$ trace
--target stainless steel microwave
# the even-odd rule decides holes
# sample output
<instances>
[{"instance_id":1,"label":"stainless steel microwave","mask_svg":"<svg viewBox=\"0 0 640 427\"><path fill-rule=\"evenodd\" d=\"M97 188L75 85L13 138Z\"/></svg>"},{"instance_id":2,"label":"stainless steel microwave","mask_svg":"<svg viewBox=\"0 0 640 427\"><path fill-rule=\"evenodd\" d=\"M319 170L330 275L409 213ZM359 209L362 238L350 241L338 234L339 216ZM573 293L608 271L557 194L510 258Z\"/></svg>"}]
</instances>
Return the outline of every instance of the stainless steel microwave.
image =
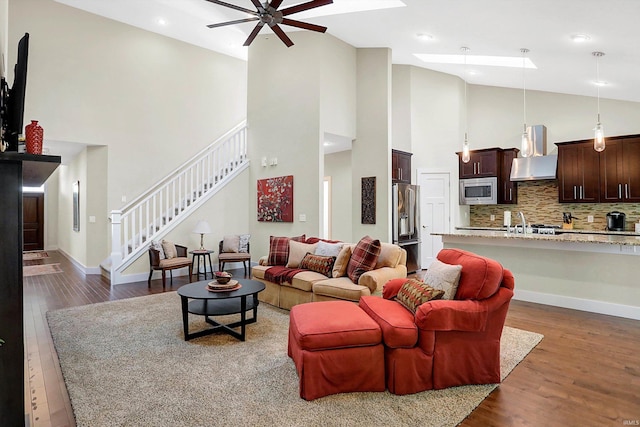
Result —
<instances>
[{"instance_id":1,"label":"stainless steel microwave","mask_svg":"<svg viewBox=\"0 0 640 427\"><path fill-rule=\"evenodd\" d=\"M497 177L487 177L483 178L460 179L460 205L472 205L497 204Z\"/></svg>"}]
</instances>

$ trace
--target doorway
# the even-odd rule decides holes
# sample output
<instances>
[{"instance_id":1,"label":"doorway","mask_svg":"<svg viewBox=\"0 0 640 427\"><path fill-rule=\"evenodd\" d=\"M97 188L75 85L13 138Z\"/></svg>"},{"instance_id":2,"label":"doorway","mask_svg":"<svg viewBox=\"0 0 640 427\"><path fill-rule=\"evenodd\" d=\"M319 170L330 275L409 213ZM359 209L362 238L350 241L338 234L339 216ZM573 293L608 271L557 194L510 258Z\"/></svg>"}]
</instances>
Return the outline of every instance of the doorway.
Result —
<instances>
[{"instance_id":1,"label":"doorway","mask_svg":"<svg viewBox=\"0 0 640 427\"><path fill-rule=\"evenodd\" d=\"M29 193L25 192L23 195L23 251L44 250L44 193Z\"/></svg>"},{"instance_id":2,"label":"doorway","mask_svg":"<svg viewBox=\"0 0 640 427\"><path fill-rule=\"evenodd\" d=\"M430 233L441 233L450 231L450 175L448 172L436 173L431 173L424 170L418 170L418 184L420 188L421 236L421 265L423 269L428 268L438 253L443 247L442 236L434 236Z\"/></svg>"}]
</instances>

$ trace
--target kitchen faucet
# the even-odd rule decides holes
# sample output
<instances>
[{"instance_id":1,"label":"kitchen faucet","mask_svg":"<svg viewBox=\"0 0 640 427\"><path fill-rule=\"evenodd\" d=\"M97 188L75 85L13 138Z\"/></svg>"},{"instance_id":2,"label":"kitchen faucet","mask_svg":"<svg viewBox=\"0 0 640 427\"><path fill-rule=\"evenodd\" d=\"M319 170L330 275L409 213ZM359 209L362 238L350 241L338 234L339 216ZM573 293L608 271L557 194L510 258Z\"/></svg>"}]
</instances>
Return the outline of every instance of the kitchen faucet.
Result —
<instances>
[{"instance_id":1,"label":"kitchen faucet","mask_svg":"<svg viewBox=\"0 0 640 427\"><path fill-rule=\"evenodd\" d=\"M518 215L521 219L522 225L522 234L526 234L527 233L526 222L525 217L522 211L520 211L519 210Z\"/></svg>"}]
</instances>

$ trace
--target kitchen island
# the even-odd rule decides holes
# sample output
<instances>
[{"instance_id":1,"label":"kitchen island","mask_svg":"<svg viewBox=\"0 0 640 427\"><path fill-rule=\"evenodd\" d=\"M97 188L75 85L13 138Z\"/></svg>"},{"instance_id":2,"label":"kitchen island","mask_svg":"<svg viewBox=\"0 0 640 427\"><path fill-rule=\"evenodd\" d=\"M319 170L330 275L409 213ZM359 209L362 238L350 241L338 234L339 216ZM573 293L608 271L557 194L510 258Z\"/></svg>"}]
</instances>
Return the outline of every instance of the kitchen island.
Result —
<instances>
[{"instance_id":1,"label":"kitchen island","mask_svg":"<svg viewBox=\"0 0 640 427\"><path fill-rule=\"evenodd\" d=\"M495 259L513 272L516 279L515 299L640 320L640 234L621 232L594 232L574 230L561 230L563 234L553 235L507 233L504 229L467 227L448 233L432 233L441 236L445 248L460 248Z\"/></svg>"}]
</instances>

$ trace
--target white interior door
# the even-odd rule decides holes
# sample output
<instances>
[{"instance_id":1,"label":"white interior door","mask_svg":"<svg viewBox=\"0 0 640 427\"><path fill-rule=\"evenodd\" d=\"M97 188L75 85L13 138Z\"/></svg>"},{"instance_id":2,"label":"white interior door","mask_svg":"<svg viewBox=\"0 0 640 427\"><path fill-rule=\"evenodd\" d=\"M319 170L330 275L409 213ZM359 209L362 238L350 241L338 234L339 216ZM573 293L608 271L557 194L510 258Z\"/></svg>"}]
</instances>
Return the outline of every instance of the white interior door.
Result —
<instances>
[{"instance_id":1,"label":"white interior door","mask_svg":"<svg viewBox=\"0 0 640 427\"><path fill-rule=\"evenodd\" d=\"M431 233L436 232L447 232L450 228L450 177L449 173L431 173L418 171L418 183L420 190L421 247L421 267L424 269L428 268L438 253L443 247L441 236L432 236Z\"/></svg>"}]
</instances>

